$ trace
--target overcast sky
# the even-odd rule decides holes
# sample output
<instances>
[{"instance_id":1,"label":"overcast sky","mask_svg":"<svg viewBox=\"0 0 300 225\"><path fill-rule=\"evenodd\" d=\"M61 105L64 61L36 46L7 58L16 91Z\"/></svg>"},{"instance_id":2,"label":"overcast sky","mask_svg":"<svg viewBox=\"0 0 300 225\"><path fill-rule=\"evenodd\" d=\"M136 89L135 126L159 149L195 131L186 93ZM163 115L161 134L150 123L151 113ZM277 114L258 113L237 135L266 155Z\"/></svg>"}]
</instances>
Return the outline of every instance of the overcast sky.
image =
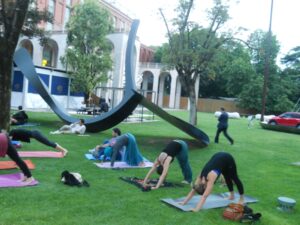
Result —
<instances>
[{"instance_id":1,"label":"overcast sky","mask_svg":"<svg viewBox=\"0 0 300 225\"><path fill-rule=\"evenodd\" d=\"M159 45L166 41L165 35L166 33L166 29L158 10L159 8L163 9L167 19L172 19L174 16L174 10L179 0L106 0L112 3L122 11L128 14L131 18L140 20L138 35L142 43L148 45ZM281 45L281 56L287 53L292 48L296 46L300 46L300 31L299 27L300 17L300 0L274 0L273 14L272 31L276 36ZM269 25L271 2L271 0L240 0L238 4L236 4L237 0L231 0L230 15L232 19L230 21L227 25L231 28L243 27L249 29L241 37L246 39L250 33L257 29L268 31ZM213 0L194 0L195 6L191 19L205 26L206 21L205 16L205 10L212 6Z\"/></svg>"}]
</instances>

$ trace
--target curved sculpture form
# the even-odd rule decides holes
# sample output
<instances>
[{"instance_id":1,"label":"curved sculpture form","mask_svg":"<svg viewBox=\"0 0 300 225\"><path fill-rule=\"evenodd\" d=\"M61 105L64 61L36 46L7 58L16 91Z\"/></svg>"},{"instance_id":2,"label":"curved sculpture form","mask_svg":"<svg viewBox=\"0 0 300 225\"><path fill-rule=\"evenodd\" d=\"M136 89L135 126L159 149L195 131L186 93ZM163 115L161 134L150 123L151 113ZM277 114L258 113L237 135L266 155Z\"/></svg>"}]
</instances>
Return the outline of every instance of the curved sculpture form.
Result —
<instances>
[{"instance_id":1,"label":"curved sculpture form","mask_svg":"<svg viewBox=\"0 0 300 225\"><path fill-rule=\"evenodd\" d=\"M135 45L136 34L139 22L138 20L134 20L129 35L126 53L125 75L126 81L124 98L122 100L119 104L108 112L89 119L85 119L85 122L88 132L97 132L112 128L121 122L129 116L139 104L143 105L154 113L158 115L180 129L196 139L204 146L209 145L209 137L203 132L197 128L186 122L169 114L156 105L151 102L135 91L136 89L133 77L133 70L134 43ZM69 115L51 95L48 90L48 89L40 79L36 71L31 58L26 49L21 48L16 51L14 58L14 62L31 84L55 113L57 114L60 119L67 123L72 123L78 121L78 119Z\"/></svg>"},{"instance_id":2,"label":"curved sculpture form","mask_svg":"<svg viewBox=\"0 0 300 225\"><path fill-rule=\"evenodd\" d=\"M261 122L260 124L262 128L272 130L283 132L298 134L300 134L300 129L295 127L283 126L277 125L273 125L265 123L263 123Z\"/></svg>"}]
</instances>

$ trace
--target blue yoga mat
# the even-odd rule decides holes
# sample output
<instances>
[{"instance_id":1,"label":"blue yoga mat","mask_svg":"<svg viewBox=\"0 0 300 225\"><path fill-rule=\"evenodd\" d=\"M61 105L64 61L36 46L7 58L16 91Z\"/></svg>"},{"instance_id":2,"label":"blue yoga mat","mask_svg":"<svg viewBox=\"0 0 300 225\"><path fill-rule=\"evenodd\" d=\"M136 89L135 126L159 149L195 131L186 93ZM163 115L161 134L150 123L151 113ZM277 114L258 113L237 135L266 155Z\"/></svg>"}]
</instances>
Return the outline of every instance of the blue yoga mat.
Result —
<instances>
[{"instance_id":1,"label":"blue yoga mat","mask_svg":"<svg viewBox=\"0 0 300 225\"><path fill-rule=\"evenodd\" d=\"M206 209L219 208L225 207L230 203L234 202L238 202L239 198L239 194L235 193L235 200L231 200L225 199L230 196L228 195L231 193L227 192L226 193L216 194L212 194L208 196L205 203L202 208L202 209ZM196 195L185 205L180 205L179 203L183 201L184 201L185 197L183 197L176 199L168 198L162 199L160 200L166 203L183 211L189 211L193 208L195 208L201 197L200 195ZM244 202L247 203L254 203L259 201L257 199L250 196L244 195Z\"/></svg>"}]
</instances>

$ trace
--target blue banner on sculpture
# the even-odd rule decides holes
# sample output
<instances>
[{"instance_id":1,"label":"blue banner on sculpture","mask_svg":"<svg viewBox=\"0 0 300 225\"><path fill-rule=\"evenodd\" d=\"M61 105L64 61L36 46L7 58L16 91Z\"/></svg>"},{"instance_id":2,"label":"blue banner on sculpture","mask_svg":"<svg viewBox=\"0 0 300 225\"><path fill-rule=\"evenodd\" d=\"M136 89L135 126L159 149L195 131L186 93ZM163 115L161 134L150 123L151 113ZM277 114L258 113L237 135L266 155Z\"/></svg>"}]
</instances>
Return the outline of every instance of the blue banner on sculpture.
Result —
<instances>
[{"instance_id":1,"label":"blue banner on sculpture","mask_svg":"<svg viewBox=\"0 0 300 225\"><path fill-rule=\"evenodd\" d=\"M12 91L17 92L23 92L23 85L24 77L21 71L14 71L14 74L12 87Z\"/></svg>"},{"instance_id":2,"label":"blue banner on sculpture","mask_svg":"<svg viewBox=\"0 0 300 225\"><path fill-rule=\"evenodd\" d=\"M39 77L48 88L49 86L49 75L45 74L38 74ZM29 82L28 89L28 93L30 93L39 94L35 88L34 89L33 84L32 86L30 80Z\"/></svg>"},{"instance_id":3,"label":"blue banner on sculpture","mask_svg":"<svg viewBox=\"0 0 300 225\"><path fill-rule=\"evenodd\" d=\"M65 77L52 76L52 77L51 94L56 95L68 95L68 93L69 79Z\"/></svg>"}]
</instances>

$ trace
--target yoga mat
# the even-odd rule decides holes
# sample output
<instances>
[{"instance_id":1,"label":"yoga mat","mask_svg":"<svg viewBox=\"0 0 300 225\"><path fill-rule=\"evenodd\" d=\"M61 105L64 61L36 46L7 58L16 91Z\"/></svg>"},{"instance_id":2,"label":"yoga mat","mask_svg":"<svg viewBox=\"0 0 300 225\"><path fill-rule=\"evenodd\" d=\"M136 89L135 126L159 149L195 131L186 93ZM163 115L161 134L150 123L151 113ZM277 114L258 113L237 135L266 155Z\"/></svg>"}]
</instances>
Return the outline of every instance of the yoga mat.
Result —
<instances>
[{"instance_id":1,"label":"yoga mat","mask_svg":"<svg viewBox=\"0 0 300 225\"><path fill-rule=\"evenodd\" d=\"M17 125L15 126L22 127L29 127L38 126L41 124L37 123L26 123L21 125Z\"/></svg>"},{"instance_id":2,"label":"yoga mat","mask_svg":"<svg viewBox=\"0 0 300 225\"><path fill-rule=\"evenodd\" d=\"M12 140L11 142L15 148L21 148L22 146L21 142L20 141L16 141Z\"/></svg>"},{"instance_id":3,"label":"yoga mat","mask_svg":"<svg viewBox=\"0 0 300 225\"><path fill-rule=\"evenodd\" d=\"M38 183L38 181L34 180L33 182L29 183L22 182L21 180L23 176L21 173L17 173L13 174L6 174L0 175L0 187L19 187L30 186L37 185Z\"/></svg>"},{"instance_id":4,"label":"yoga mat","mask_svg":"<svg viewBox=\"0 0 300 225\"><path fill-rule=\"evenodd\" d=\"M18 151L19 156L22 157L30 157L47 158L62 158L64 157L62 153L61 152L45 151Z\"/></svg>"},{"instance_id":5,"label":"yoga mat","mask_svg":"<svg viewBox=\"0 0 300 225\"><path fill-rule=\"evenodd\" d=\"M112 163L108 162L103 162L105 163L94 163L97 167L107 169L124 168L124 169L127 168L146 168L154 166L152 162L144 162L145 165L143 166L131 166L129 165L125 162L116 162L114 163L114 167L111 167L110 164Z\"/></svg>"},{"instance_id":6,"label":"yoga mat","mask_svg":"<svg viewBox=\"0 0 300 225\"><path fill-rule=\"evenodd\" d=\"M235 198L234 200L230 200L224 199L229 196L229 192L225 193L217 194L212 194L208 196L205 203L202 208L203 209L208 209L225 207L230 203L234 202L238 202L239 198L239 194L235 192ZM195 208L200 199L201 195L196 195L185 205L180 205L179 202L182 202L185 198L186 197L182 197L177 199L168 198L162 199L160 200L164 202L183 211L189 211L193 208ZM252 197L245 195L244 196L244 202L247 203L253 203L258 202L258 200Z\"/></svg>"},{"instance_id":7,"label":"yoga mat","mask_svg":"<svg viewBox=\"0 0 300 225\"><path fill-rule=\"evenodd\" d=\"M0 169L14 169L18 168L18 167L14 161L0 161ZM24 161L29 169L35 169L35 165L29 160L24 160Z\"/></svg>"},{"instance_id":8,"label":"yoga mat","mask_svg":"<svg viewBox=\"0 0 300 225\"><path fill-rule=\"evenodd\" d=\"M97 160L92 154L88 153L86 153L85 156L88 160Z\"/></svg>"},{"instance_id":9,"label":"yoga mat","mask_svg":"<svg viewBox=\"0 0 300 225\"><path fill-rule=\"evenodd\" d=\"M145 188L143 185L143 180L145 179L141 179L136 177L121 177L118 179L120 179L126 182L134 185L139 188L143 191L150 191L152 186L153 187L157 185L158 179L152 179L148 180L148 184ZM159 187L183 187L183 185L181 184L177 184L165 181L164 181L162 185Z\"/></svg>"},{"instance_id":10,"label":"yoga mat","mask_svg":"<svg viewBox=\"0 0 300 225\"><path fill-rule=\"evenodd\" d=\"M300 162L295 162L291 163L291 165L298 166L300 166Z\"/></svg>"}]
</instances>

